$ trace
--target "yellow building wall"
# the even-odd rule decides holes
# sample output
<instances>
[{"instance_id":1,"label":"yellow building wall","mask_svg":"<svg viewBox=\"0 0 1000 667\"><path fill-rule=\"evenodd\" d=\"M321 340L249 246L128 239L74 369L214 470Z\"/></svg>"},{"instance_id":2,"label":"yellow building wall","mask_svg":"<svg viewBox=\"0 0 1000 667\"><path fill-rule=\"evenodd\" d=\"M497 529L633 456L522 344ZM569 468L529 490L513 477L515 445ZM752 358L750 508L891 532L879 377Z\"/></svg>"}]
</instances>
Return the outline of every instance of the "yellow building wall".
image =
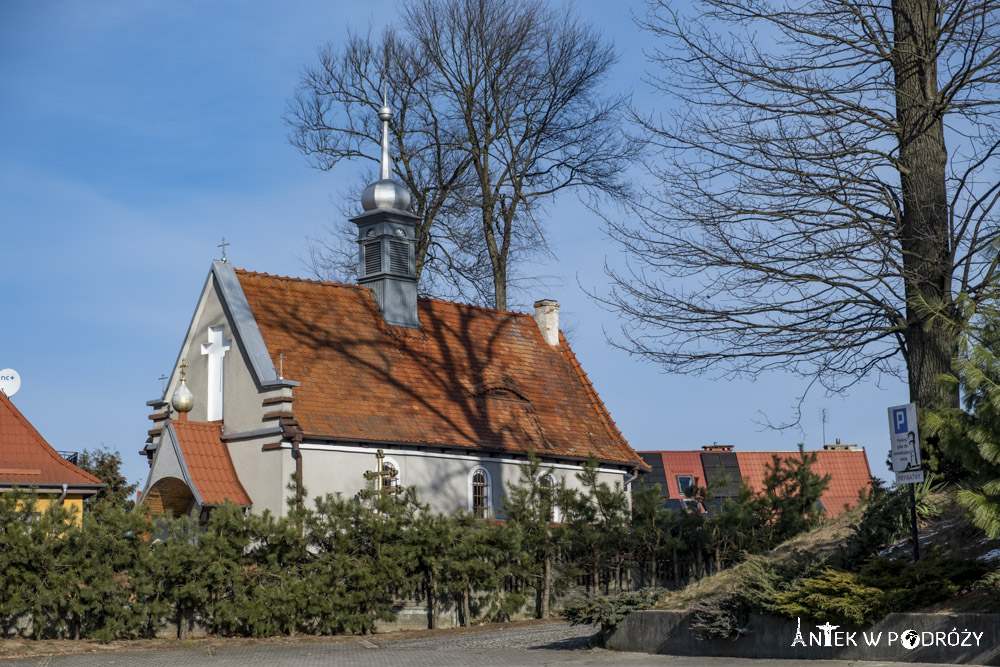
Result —
<instances>
[{"instance_id":1,"label":"yellow building wall","mask_svg":"<svg viewBox=\"0 0 1000 667\"><path fill-rule=\"evenodd\" d=\"M84 496L79 494L74 494L70 493L63 499L62 504L71 515L73 525L79 526L82 525L83 506ZM34 507L34 511L40 514L43 513L58 500L60 494L51 495L47 494L37 496Z\"/></svg>"}]
</instances>

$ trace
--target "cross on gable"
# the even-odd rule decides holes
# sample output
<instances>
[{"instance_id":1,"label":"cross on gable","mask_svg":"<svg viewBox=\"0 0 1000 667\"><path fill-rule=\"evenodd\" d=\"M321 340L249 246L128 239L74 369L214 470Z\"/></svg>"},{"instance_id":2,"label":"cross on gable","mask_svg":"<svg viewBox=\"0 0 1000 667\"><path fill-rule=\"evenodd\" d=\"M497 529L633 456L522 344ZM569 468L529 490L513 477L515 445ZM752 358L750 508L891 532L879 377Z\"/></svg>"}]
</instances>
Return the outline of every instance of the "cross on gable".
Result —
<instances>
[{"instance_id":1,"label":"cross on gable","mask_svg":"<svg viewBox=\"0 0 1000 667\"><path fill-rule=\"evenodd\" d=\"M224 338L224 327L208 327L208 343L201 344L201 354L208 356L207 391L207 417L207 421L216 421L223 418L224 393L224 357L226 352L230 350L232 341Z\"/></svg>"},{"instance_id":2,"label":"cross on gable","mask_svg":"<svg viewBox=\"0 0 1000 667\"><path fill-rule=\"evenodd\" d=\"M211 359L217 356L222 356L231 349L231 341L224 338L224 327L209 327L208 334L208 343L202 344L201 351L201 355L209 355Z\"/></svg>"}]
</instances>

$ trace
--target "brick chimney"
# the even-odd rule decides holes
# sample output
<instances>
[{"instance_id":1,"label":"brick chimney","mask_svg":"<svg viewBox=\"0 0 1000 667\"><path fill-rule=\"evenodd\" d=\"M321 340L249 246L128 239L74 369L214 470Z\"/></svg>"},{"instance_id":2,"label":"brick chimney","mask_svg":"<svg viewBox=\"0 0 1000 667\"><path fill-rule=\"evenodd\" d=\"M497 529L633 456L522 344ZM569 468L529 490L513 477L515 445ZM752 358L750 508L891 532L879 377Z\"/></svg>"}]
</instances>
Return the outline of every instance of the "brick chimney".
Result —
<instances>
[{"instance_id":1,"label":"brick chimney","mask_svg":"<svg viewBox=\"0 0 1000 667\"><path fill-rule=\"evenodd\" d=\"M559 303L553 300L548 299L544 299L534 302L534 318L545 340L549 345L554 346L559 345Z\"/></svg>"}]
</instances>

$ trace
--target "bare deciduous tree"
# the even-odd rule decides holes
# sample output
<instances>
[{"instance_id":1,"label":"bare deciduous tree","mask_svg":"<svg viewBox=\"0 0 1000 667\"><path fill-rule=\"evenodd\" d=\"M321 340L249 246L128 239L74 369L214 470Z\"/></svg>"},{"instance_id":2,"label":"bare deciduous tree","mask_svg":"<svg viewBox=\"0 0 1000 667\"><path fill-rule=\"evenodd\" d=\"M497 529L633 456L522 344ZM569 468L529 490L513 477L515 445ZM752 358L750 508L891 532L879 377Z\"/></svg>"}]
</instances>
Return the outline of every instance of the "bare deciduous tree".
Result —
<instances>
[{"instance_id":1,"label":"bare deciduous tree","mask_svg":"<svg viewBox=\"0 0 1000 667\"><path fill-rule=\"evenodd\" d=\"M328 171L342 160L369 159L376 168L380 157L380 123L376 114L388 89L395 112L390 126L394 175L412 193L411 211L422 218L417 231L416 274L419 279L429 259L435 224L448 228L446 219L458 213L454 193L462 187L470 161L457 151L449 120L435 111L444 104L436 98L427 73L427 65L408 39L387 28L379 38L351 34L342 50L327 44L318 51L319 65L304 69L299 88L287 107L286 120L291 129L289 141L307 156L313 167ZM314 238L309 248L309 267L321 278L350 281L357 275L356 226L346 223L329 231L334 239ZM342 212L348 216L357 214L358 198L346 197Z\"/></svg>"},{"instance_id":2,"label":"bare deciduous tree","mask_svg":"<svg viewBox=\"0 0 1000 667\"><path fill-rule=\"evenodd\" d=\"M813 378L829 390L842 389L875 372L906 376L912 399L923 406L957 405L957 394L943 388L936 378L949 370L956 348L955 334L934 314L952 314L957 292L979 296L996 272L997 215L1000 88L1000 5L990 0L803 0L775 4L764 0L699 0L693 14L683 17L665 1L653 2L642 26L662 39L652 83L681 102L670 118L639 117L640 127L661 146L666 160L653 169L660 185L635 207L637 218L611 226L630 258L629 269L610 272L615 283L607 299L627 320L621 345L677 371L698 372L712 368L741 376L777 368Z\"/></svg>"},{"instance_id":3,"label":"bare deciduous tree","mask_svg":"<svg viewBox=\"0 0 1000 667\"><path fill-rule=\"evenodd\" d=\"M399 31L389 30L378 42L355 35L340 52L330 47L320 52L320 67L307 70L287 116L293 144L309 156L317 168L328 169L343 159L378 157L374 110L379 103L381 86L387 83L398 114L392 126L396 172L414 196L413 211L423 218L418 245L418 268L434 275L421 289L445 289L500 309L507 309L509 288L516 279L512 268L518 257L547 251L539 213L560 191L571 188L618 197L627 189L620 174L634 147L618 130L623 99L604 96L601 87L616 58L610 45L569 11L555 11L539 0L424 0L405 5Z\"/></svg>"}]
</instances>

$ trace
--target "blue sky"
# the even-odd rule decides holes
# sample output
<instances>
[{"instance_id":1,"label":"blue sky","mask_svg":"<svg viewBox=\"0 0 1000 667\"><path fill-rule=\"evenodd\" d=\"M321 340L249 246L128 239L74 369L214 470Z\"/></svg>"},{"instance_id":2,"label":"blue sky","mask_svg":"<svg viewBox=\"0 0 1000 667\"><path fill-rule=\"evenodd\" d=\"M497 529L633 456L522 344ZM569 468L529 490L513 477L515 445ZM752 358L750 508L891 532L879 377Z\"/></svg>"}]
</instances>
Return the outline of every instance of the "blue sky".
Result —
<instances>
[{"instance_id":1,"label":"blue sky","mask_svg":"<svg viewBox=\"0 0 1000 667\"><path fill-rule=\"evenodd\" d=\"M339 198L364 172L366 165L346 165L333 172L317 172L286 142L282 114L303 67L314 63L317 46L344 39L346 24L363 30L394 14L394 2L298 2L91 0L87 2L7 0L0 4L0 212L0 269L3 283L0 368L15 368L22 376L22 388L12 400L54 447L71 451L104 445L122 452L128 479L143 483L147 469L141 450L149 427L145 402L160 395L159 376L171 370L221 236L230 241L229 258L238 268L309 277L302 261L307 241L337 221ZM907 402L906 386L891 378L854 387L845 397L813 393L803 405L801 430L778 432L759 427L764 417L778 423L792 419L804 382L778 373L750 382L673 375L609 346L604 335L617 329L616 316L597 307L578 286L606 290L601 266L621 261L619 250L606 239L600 221L570 195L551 208L547 227L556 257L537 269L558 279L545 293L527 294L516 308L527 311L535 298L556 298L571 329L573 349L634 449L690 449L714 442L735 444L738 449L793 449L800 440L813 449L822 445L821 408L827 408L826 437L866 446L873 472L884 478L888 441L886 407ZM652 95L642 82L643 50L654 44L630 22L629 3L595 2L577 3L578 12L613 40L622 57L610 85L633 92L637 103L665 110L672 102Z\"/></svg>"}]
</instances>

